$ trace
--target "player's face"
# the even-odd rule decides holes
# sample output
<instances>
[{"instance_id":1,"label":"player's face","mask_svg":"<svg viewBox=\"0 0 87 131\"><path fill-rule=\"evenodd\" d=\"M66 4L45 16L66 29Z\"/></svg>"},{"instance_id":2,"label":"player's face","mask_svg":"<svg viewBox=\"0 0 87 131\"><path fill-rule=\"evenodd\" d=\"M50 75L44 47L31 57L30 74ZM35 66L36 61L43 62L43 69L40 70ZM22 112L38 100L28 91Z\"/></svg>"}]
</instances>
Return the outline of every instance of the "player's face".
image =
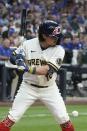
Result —
<instances>
[{"instance_id":1,"label":"player's face","mask_svg":"<svg viewBox=\"0 0 87 131\"><path fill-rule=\"evenodd\" d=\"M42 45L43 48L47 48L50 47L55 46L57 42L57 38L53 37L47 37L49 36L45 37L45 41Z\"/></svg>"}]
</instances>

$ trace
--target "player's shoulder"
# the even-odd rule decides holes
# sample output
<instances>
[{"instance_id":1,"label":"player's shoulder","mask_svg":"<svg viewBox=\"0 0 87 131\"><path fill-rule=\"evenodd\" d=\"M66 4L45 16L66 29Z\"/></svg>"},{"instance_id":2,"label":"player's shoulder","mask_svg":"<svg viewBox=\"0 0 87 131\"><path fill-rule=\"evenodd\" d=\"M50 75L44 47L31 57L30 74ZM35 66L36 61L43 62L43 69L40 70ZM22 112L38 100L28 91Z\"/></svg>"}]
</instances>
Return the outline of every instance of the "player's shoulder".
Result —
<instances>
[{"instance_id":1,"label":"player's shoulder","mask_svg":"<svg viewBox=\"0 0 87 131\"><path fill-rule=\"evenodd\" d=\"M61 51L65 51L63 47L61 45L57 45L56 48Z\"/></svg>"},{"instance_id":2,"label":"player's shoulder","mask_svg":"<svg viewBox=\"0 0 87 131\"><path fill-rule=\"evenodd\" d=\"M38 42L38 38L36 37L37 38L33 38L29 40L24 41L23 45L25 46L32 45L33 45Z\"/></svg>"},{"instance_id":3,"label":"player's shoulder","mask_svg":"<svg viewBox=\"0 0 87 131\"><path fill-rule=\"evenodd\" d=\"M57 52L59 52L65 54L65 50L64 49L61 45L57 45L57 50L56 48Z\"/></svg>"}]
</instances>

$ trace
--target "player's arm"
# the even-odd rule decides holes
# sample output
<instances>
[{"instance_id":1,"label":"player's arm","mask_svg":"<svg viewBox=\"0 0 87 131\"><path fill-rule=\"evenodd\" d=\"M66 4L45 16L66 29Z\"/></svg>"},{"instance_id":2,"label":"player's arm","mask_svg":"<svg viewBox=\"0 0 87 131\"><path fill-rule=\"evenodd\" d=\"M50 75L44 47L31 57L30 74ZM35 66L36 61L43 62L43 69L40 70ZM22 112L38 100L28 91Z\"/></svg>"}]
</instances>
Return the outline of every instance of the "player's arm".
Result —
<instances>
[{"instance_id":1,"label":"player's arm","mask_svg":"<svg viewBox=\"0 0 87 131\"><path fill-rule=\"evenodd\" d=\"M33 66L29 67L29 71L28 72L32 74L43 75L45 75L47 77L49 76L47 75L52 76L53 73L58 71L58 68L57 67L53 67L55 66L51 64L53 63L47 62L47 64L42 66L36 67L31 67ZM60 66L60 65L59 64L59 66Z\"/></svg>"},{"instance_id":2,"label":"player's arm","mask_svg":"<svg viewBox=\"0 0 87 131\"><path fill-rule=\"evenodd\" d=\"M49 69L49 66L47 65L43 65L45 66L37 67L30 67L29 72L32 74L42 75L46 75Z\"/></svg>"},{"instance_id":3,"label":"player's arm","mask_svg":"<svg viewBox=\"0 0 87 131\"><path fill-rule=\"evenodd\" d=\"M61 66L64 58L65 52L64 49L62 47L60 47L61 48L55 51L54 55L51 58L47 58L48 56L45 56L45 58L43 58L47 60L47 65L48 65L48 68L45 68L49 70L46 72L45 76L47 77L48 80L51 79L54 72L56 72L56 74ZM47 58L47 59L46 58Z\"/></svg>"},{"instance_id":4,"label":"player's arm","mask_svg":"<svg viewBox=\"0 0 87 131\"><path fill-rule=\"evenodd\" d=\"M18 69L23 70L26 72L27 72L31 74L44 75L46 75L49 69L49 67L50 66L46 65L39 67L37 67L27 66L27 60L26 62L25 57L23 50L22 51L23 53L20 53L21 50L17 49L18 50L14 50L11 55L10 60L11 63L18 66Z\"/></svg>"},{"instance_id":5,"label":"player's arm","mask_svg":"<svg viewBox=\"0 0 87 131\"><path fill-rule=\"evenodd\" d=\"M46 60L45 65L40 67L41 66L37 67L30 67L30 70L29 71L33 74L41 75L45 75L47 77L51 76L49 77L51 78L54 72L58 72L58 71L61 66L64 56L64 50L60 50L62 51L61 55L58 55L59 52L57 52L53 55L55 56L51 56L53 57L48 60ZM45 59L45 58L44 57L44 59Z\"/></svg>"},{"instance_id":6,"label":"player's arm","mask_svg":"<svg viewBox=\"0 0 87 131\"><path fill-rule=\"evenodd\" d=\"M50 77L50 79L53 73L59 71L51 65L51 62L50 65L48 61L47 64L42 66L36 67L29 66L31 67L27 66L27 65L22 55L18 54L17 55L13 55L10 59L12 63L18 65L18 69L23 70L26 72L30 73L31 74L41 75L45 75L46 77Z\"/></svg>"},{"instance_id":7,"label":"player's arm","mask_svg":"<svg viewBox=\"0 0 87 131\"><path fill-rule=\"evenodd\" d=\"M52 65L52 63L47 62L47 65L46 65L39 67L32 67L32 66L27 69L29 69L28 72L32 74L43 75L48 79L46 80L50 80L51 79L54 72L58 73L57 72L60 66L60 63L57 69L57 67L54 67L54 65Z\"/></svg>"}]
</instances>

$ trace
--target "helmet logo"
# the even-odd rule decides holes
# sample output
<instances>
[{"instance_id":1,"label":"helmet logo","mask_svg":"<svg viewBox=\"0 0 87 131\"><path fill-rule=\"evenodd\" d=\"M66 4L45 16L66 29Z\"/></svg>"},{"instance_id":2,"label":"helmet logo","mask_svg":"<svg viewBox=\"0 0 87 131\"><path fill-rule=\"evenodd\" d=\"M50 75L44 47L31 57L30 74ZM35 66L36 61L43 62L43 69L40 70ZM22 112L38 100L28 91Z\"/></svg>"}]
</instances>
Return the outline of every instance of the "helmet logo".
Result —
<instances>
[{"instance_id":1,"label":"helmet logo","mask_svg":"<svg viewBox=\"0 0 87 131\"><path fill-rule=\"evenodd\" d=\"M62 29L58 26L59 27L55 27L54 32L53 30L52 35L55 35L60 34L61 30Z\"/></svg>"}]
</instances>

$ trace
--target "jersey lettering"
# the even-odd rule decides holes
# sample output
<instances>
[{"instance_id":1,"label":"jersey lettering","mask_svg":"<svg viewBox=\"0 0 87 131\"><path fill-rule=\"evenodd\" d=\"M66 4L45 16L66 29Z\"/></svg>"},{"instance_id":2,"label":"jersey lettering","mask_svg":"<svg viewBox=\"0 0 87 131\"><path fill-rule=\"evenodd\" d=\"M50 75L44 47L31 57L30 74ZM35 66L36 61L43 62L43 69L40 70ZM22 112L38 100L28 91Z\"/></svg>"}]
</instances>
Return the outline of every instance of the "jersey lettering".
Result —
<instances>
[{"instance_id":1,"label":"jersey lettering","mask_svg":"<svg viewBox=\"0 0 87 131\"><path fill-rule=\"evenodd\" d=\"M39 59L30 59L32 60L28 60L28 64L31 66L32 65L38 65L36 66L41 65L46 65L46 61Z\"/></svg>"}]
</instances>

